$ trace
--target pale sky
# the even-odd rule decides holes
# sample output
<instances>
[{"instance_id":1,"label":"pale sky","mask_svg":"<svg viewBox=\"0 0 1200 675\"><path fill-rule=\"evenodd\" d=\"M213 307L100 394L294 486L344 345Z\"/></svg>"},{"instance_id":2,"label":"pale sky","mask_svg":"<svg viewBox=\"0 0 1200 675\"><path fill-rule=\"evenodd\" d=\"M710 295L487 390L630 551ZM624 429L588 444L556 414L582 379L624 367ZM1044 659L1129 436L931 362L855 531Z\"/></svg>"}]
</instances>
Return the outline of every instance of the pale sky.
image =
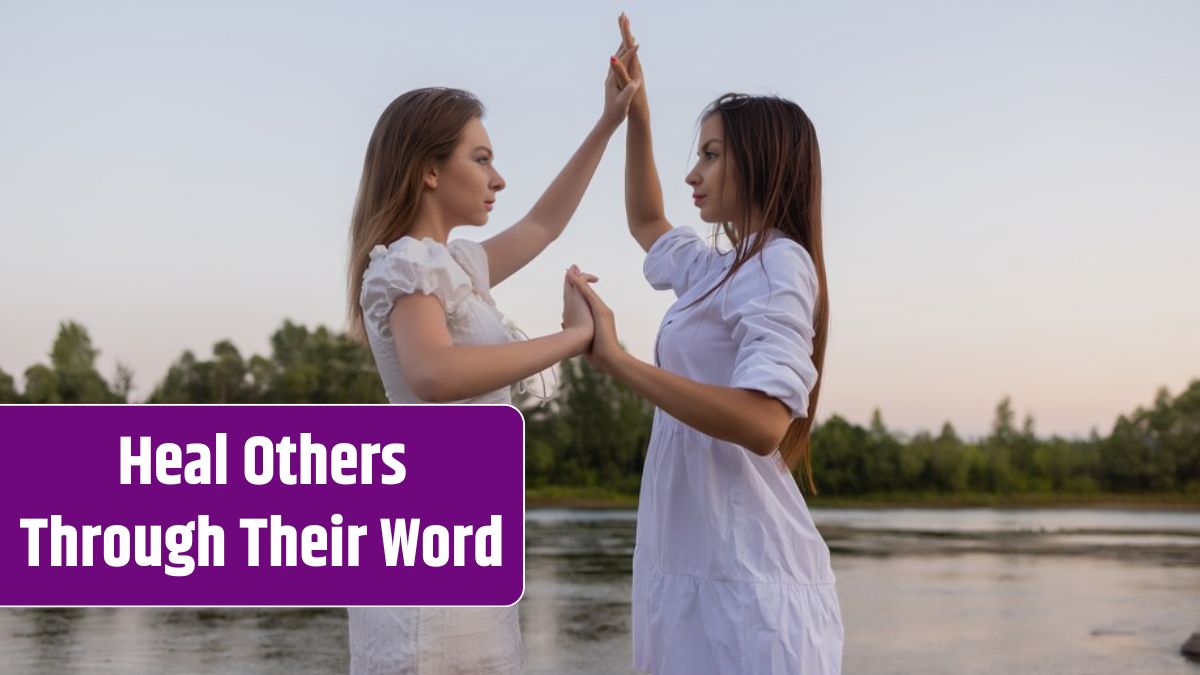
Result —
<instances>
[{"instance_id":1,"label":"pale sky","mask_svg":"<svg viewBox=\"0 0 1200 675\"><path fill-rule=\"evenodd\" d=\"M969 436L986 432L997 400L1009 394L1019 414L1033 412L1040 434L1107 433L1116 415L1150 403L1160 385L1177 392L1200 373L1200 126L1199 2L1181 2L557 3L226 3L168 7L160 3L0 3L0 368L17 378L46 356L60 321L74 319L88 327L108 377L119 359L135 369L136 399L144 398L185 348L207 357L214 342L229 337L244 354L269 352L268 337L284 320L343 327L345 241L366 142L381 110L402 91L434 84L468 88L484 101L498 168L508 181L486 228L451 235L483 239L523 216L591 127L600 111L608 55L617 45L616 15L627 10L641 45L668 218L705 233L683 181L693 157L697 116L722 92L775 93L799 102L817 126L824 162L825 230L832 326L820 411L865 423L876 406L894 429L936 429L947 419ZM561 271L573 262L601 276L600 290L616 311L621 337L633 353L649 360L658 322L673 296L651 290L641 277L642 252L627 234L623 203L624 131L615 136L587 195L562 239L494 293L503 311L532 336L558 329Z\"/></svg>"}]
</instances>

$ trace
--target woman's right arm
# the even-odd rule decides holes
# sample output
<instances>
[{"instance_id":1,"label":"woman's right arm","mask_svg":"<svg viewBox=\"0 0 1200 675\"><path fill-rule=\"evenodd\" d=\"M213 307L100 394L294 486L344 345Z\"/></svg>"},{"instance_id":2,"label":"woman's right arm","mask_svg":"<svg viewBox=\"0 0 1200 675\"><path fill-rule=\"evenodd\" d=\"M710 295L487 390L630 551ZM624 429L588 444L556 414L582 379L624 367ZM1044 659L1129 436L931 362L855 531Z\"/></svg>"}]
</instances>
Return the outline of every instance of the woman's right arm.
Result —
<instances>
[{"instance_id":1,"label":"woman's right arm","mask_svg":"<svg viewBox=\"0 0 1200 675\"><path fill-rule=\"evenodd\" d=\"M642 86L633 99L627 119L627 138L625 184L625 199L629 231L647 253L656 240L672 228L665 216L661 186L654 160L650 127L650 113L645 88L645 81L638 54L634 54L628 75L631 79L642 79ZM627 17L622 13L619 22L622 34L622 50L632 49L634 43Z\"/></svg>"},{"instance_id":2,"label":"woman's right arm","mask_svg":"<svg viewBox=\"0 0 1200 675\"><path fill-rule=\"evenodd\" d=\"M442 403L471 398L509 386L565 359L585 352L592 338L590 311L576 289L568 286L563 289L568 301L564 311L564 329L557 333L530 340L483 346L455 345L448 332L444 307L435 296L411 293L397 298L388 319L399 363L409 388L424 401Z\"/></svg>"}]
</instances>

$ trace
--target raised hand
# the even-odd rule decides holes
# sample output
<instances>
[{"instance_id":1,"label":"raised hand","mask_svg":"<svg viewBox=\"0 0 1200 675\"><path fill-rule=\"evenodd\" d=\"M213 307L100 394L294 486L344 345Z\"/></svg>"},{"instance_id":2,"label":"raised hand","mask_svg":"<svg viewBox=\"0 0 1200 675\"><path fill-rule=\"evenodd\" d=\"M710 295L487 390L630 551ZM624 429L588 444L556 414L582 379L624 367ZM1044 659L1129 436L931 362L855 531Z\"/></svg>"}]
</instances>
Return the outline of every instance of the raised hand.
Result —
<instances>
[{"instance_id":1,"label":"raised hand","mask_svg":"<svg viewBox=\"0 0 1200 675\"><path fill-rule=\"evenodd\" d=\"M631 107L635 109L642 108L649 108L645 90L645 80L640 60L637 54L637 44L632 34L630 21L627 15L621 13L618 20L618 25L621 35L621 42L616 52L616 56L623 62L628 78L640 81L639 89L635 94Z\"/></svg>"},{"instance_id":2,"label":"raised hand","mask_svg":"<svg viewBox=\"0 0 1200 675\"><path fill-rule=\"evenodd\" d=\"M637 49L636 44L632 49L622 50L620 54L610 57L610 66L608 75L605 82L605 102L602 118L614 127L619 126L627 116L631 103L641 84L640 80L629 75L628 66L636 59Z\"/></svg>"}]
</instances>

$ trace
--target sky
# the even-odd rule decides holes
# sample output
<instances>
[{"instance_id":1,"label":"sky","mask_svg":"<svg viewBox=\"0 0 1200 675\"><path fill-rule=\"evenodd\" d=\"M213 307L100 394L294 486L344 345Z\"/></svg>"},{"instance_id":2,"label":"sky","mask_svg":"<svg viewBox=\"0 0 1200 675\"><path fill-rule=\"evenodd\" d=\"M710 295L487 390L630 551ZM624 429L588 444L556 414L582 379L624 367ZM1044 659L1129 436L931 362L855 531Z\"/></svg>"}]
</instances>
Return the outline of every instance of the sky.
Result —
<instances>
[{"instance_id":1,"label":"sky","mask_svg":"<svg viewBox=\"0 0 1200 675\"><path fill-rule=\"evenodd\" d=\"M1117 415L1151 403L1160 386L1176 393L1200 376L1200 124L1199 2L613 2L567 3L517 1L501 3L362 2L358 3L1 3L0 24L0 368L23 384L23 370L46 357L60 322L73 319L87 326L108 377L120 361L135 370L135 399L144 398L185 348L205 357L215 342L230 338L244 354L269 353L268 337L284 320L343 328L348 225L367 140L382 109L403 91L432 84L466 88L483 100L497 167L508 182L486 227L451 234L481 241L524 215L599 118L608 56L618 45L617 14L630 14L646 74L657 160L670 222L706 233L683 181L694 157L698 114L724 91L782 95L801 104L817 127L824 169L824 226L832 323L818 419L835 413L864 424L877 407L890 427L909 433L951 422L968 437L987 433L997 401L1010 395L1018 415L1033 414L1039 435L1107 433ZM573 262L596 274L629 351L649 361L659 320L674 297L651 289L641 276L642 252L627 233L623 202L624 130L617 132L571 225L536 261L493 291L502 311L532 336L558 330L562 271Z\"/></svg>"}]
</instances>

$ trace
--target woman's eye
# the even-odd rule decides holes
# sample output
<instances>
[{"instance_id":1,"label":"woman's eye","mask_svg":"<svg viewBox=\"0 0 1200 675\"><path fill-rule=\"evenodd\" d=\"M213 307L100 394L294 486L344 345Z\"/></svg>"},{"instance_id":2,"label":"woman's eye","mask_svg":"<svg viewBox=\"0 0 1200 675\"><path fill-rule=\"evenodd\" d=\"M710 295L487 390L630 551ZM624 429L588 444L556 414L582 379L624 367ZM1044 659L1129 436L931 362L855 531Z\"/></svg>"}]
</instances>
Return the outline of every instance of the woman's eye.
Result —
<instances>
[{"instance_id":1,"label":"woman's eye","mask_svg":"<svg viewBox=\"0 0 1200 675\"><path fill-rule=\"evenodd\" d=\"M489 157L484 156L477 159L476 161L481 163L486 164L490 161Z\"/></svg>"},{"instance_id":2,"label":"woman's eye","mask_svg":"<svg viewBox=\"0 0 1200 675\"><path fill-rule=\"evenodd\" d=\"M710 152L705 152L704 155L706 159L715 159L717 155L713 152L709 151Z\"/></svg>"}]
</instances>

